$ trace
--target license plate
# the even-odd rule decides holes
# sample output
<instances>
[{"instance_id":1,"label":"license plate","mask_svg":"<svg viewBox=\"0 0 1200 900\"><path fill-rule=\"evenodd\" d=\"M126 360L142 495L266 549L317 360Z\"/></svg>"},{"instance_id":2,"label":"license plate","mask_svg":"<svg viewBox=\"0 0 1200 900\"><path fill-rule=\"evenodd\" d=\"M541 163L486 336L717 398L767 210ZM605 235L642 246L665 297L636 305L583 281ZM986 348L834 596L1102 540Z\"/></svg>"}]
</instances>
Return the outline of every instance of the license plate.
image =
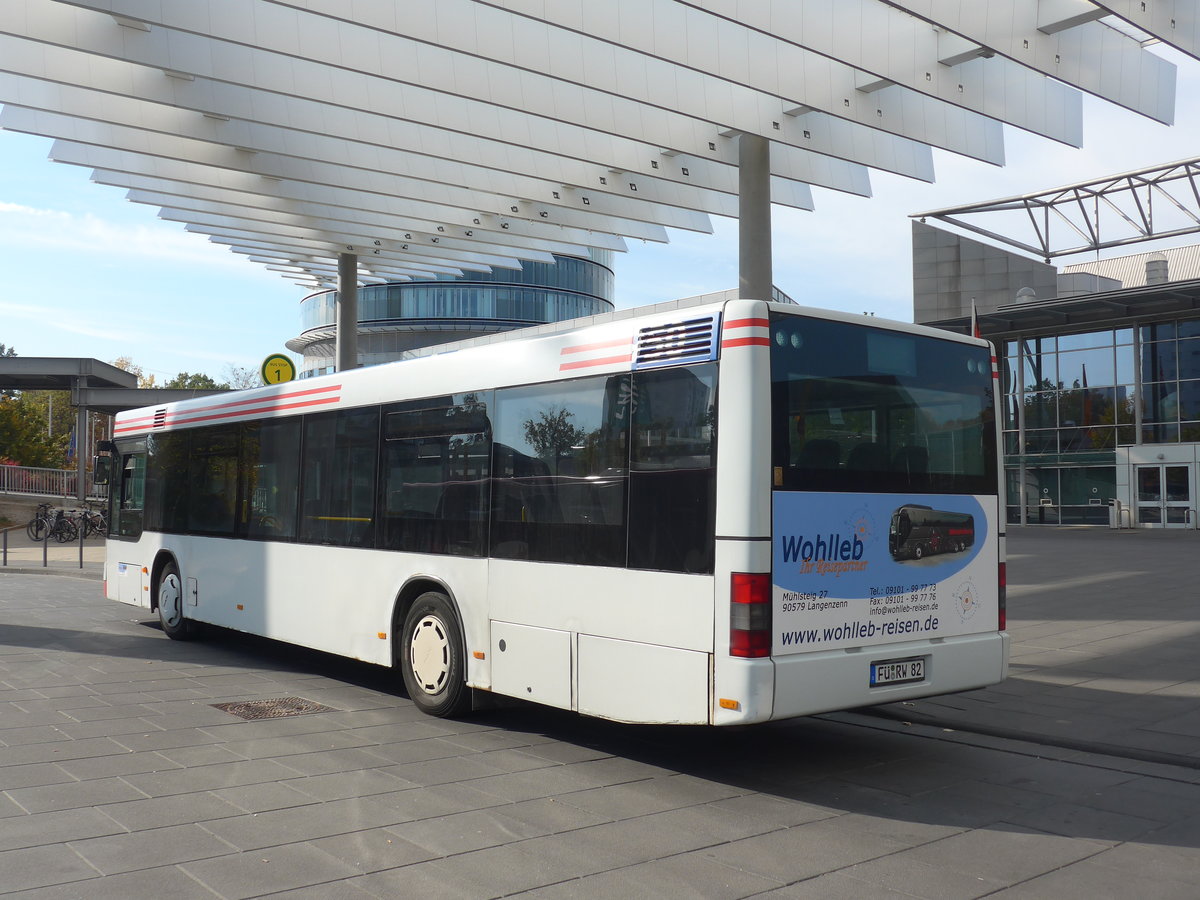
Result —
<instances>
[{"instance_id":1,"label":"license plate","mask_svg":"<svg viewBox=\"0 0 1200 900\"><path fill-rule=\"evenodd\" d=\"M925 677L925 657L920 657L877 661L870 664L870 687L923 681Z\"/></svg>"}]
</instances>

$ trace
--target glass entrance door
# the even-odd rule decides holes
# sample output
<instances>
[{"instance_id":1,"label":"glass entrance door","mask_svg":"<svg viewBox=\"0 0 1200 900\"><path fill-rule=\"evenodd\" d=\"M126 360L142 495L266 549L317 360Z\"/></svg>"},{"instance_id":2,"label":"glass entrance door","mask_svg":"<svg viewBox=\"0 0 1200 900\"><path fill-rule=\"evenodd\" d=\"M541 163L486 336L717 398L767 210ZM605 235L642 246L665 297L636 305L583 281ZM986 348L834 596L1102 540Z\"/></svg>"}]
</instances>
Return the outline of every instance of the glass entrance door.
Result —
<instances>
[{"instance_id":1,"label":"glass entrance door","mask_svg":"<svg viewBox=\"0 0 1200 900\"><path fill-rule=\"evenodd\" d=\"M1191 467L1187 465L1139 465L1137 469L1137 511L1138 523L1144 527L1188 527L1192 524L1191 517L1195 515L1192 502Z\"/></svg>"}]
</instances>

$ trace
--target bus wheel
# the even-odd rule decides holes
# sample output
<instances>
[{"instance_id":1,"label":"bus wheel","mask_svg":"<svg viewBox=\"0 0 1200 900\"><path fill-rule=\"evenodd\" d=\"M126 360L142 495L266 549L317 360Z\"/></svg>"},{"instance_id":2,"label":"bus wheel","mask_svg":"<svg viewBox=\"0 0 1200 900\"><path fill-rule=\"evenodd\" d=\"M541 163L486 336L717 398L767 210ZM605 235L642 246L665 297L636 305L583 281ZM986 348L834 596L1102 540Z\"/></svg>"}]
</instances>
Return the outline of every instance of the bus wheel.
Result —
<instances>
[{"instance_id":1,"label":"bus wheel","mask_svg":"<svg viewBox=\"0 0 1200 900\"><path fill-rule=\"evenodd\" d=\"M922 546L918 544L914 549L914 558L918 560L922 558L923 554L923 550Z\"/></svg>"},{"instance_id":2,"label":"bus wheel","mask_svg":"<svg viewBox=\"0 0 1200 900\"><path fill-rule=\"evenodd\" d=\"M466 712L470 703L470 694L464 679L463 644L456 615L448 596L432 590L418 597L407 614L401 639L401 668L405 687L410 698L421 711L437 717L450 717Z\"/></svg>"},{"instance_id":3,"label":"bus wheel","mask_svg":"<svg viewBox=\"0 0 1200 900\"><path fill-rule=\"evenodd\" d=\"M159 619L163 632L173 640L188 640L194 635L190 624L183 615L183 587L178 567L174 561L168 563L161 572L156 592Z\"/></svg>"}]
</instances>

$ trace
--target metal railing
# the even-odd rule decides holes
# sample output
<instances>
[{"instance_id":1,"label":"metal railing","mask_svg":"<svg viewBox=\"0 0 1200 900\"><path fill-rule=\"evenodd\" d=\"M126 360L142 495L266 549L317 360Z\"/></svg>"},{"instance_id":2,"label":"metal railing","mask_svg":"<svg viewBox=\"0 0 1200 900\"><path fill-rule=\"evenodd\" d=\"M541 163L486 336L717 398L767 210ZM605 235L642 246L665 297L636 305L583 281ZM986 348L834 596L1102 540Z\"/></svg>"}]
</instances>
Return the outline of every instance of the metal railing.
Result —
<instances>
[{"instance_id":1,"label":"metal railing","mask_svg":"<svg viewBox=\"0 0 1200 900\"><path fill-rule=\"evenodd\" d=\"M0 529L0 569L7 568L9 564L9 533L15 531L24 531L27 526L23 525L15 525ZM41 545L41 568L49 568L50 528L46 528L40 541L34 542ZM82 570L84 566L84 544L85 536L81 527L77 538L78 550L78 568Z\"/></svg>"},{"instance_id":2,"label":"metal railing","mask_svg":"<svg viewBox=\"0 0 1200 900\"><path fill-rule=\"evenodd\" d=\"M0 493L7 493L62 497L78 497L78 471L5 465L0 465ZM86 486L88 499L104 499L107 495L106 487L93 485L88 477Z\"/></svg>"}]
</instances>

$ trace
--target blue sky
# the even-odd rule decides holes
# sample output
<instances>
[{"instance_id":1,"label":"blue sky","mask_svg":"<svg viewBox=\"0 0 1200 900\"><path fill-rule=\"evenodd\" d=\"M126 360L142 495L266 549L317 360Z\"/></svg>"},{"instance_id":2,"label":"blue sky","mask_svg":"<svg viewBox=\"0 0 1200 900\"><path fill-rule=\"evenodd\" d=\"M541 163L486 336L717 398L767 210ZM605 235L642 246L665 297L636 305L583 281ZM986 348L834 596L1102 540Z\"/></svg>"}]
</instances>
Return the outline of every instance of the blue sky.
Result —
<instances>
[{"instance_id":1,"label":"blue sky","mask_svg":"<svg viewBox=\"0 0 1200 900\"><path fill-rule=\"evenodd\" d=\"M89 170L48 162L49 140L0 130L0 340L24 356L86 356L108 361L126 355L162 382L180 372L205 372L219 379L229 365L254 369L298 332L301 289L264 268L156 217L156 209L127 202L121 190L89 183ZM802 304L911 320L910 213L1048 189L1073 182L1200 155L1200 62L1182 61L1177 88L1176 124L1169 128L1085 97L1084 149L1078 150L1005 128L1007 166L999 168L935 151L937 183L930 185L873 172L874 197L868 200L815 189L816 212L775 209L773 258L776 284ZM737 286L737 225L733 220L715 219L713 236L673 231L670 245L631 243L615 264L618 309Z\"/></svg>"}]
</instances>

